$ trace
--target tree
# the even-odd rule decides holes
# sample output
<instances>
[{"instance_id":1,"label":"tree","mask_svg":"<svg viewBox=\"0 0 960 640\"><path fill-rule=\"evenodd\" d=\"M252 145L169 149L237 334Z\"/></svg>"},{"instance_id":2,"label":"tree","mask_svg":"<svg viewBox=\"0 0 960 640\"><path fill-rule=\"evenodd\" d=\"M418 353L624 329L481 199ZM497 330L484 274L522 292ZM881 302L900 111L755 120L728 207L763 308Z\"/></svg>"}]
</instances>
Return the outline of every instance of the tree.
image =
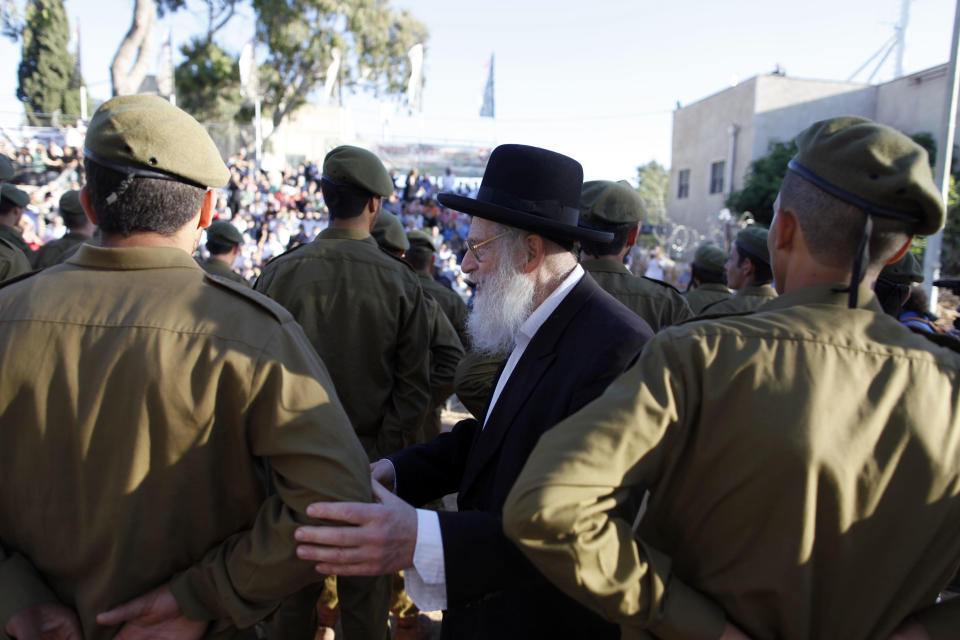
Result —
<instances>
[{"instance_id":1,"label":"tree","mask_svg":"<svg viewBox=\"0 0 960 640\"><path fill-rule=\"evenodd\" d=\"M425 43L428 36L426 27L406 11L394 12L384 0L252 0L257 16L257 40L267 46L268 56L260 71L263 110L272 115L274 130L287 117L306 102L309 94L323 83L335 49L339 50L342 61L338 68L338 81L341 87L370 90L376 95L400 95L411 70L407 52L415 43Z\"/></svg>"},{"instance_id":2,"label":"tree","mask_svg":"<svg viewBox=\"0 0 960 640\"><path fill-rule=\"evenodd\" d=\"M175 76L178 98L178 105L202 122L229 122L237 116L242 104L238 64L236 59L214 43L198 37L182 47L181 51L186 58L176 69Z\"/></svg>"},{"instance_id":3,"label":"tree","mask_svg":"<svg viewBox=\"0 0 960 640\"><path fill-rule=\"evenodd\" d=\"M778 193L789 162L798 151L795 141L786 142L774 142L769 143L767 155L757 159L751 163L746 176L745 185L742 190L731 192L726 201L726 206L736 213L750 212L758 223L768 227L772 220L772 207Z\"/></svg>"},{"instance_id":4,"label":"tree","mask_svg":"<svg viewBox=\"0 0 960 640\"><path fill-rule=\"evenodd\" d=\"M74 59L66 48L70 38L69 24L62 0L31 0L26 7L25 20L22 26L22 58L18 70L19 84L16 96L24 105L30 124L36 126L51 123L47 115L66 112L66 98L74 69Z\"/></svg>"},{"instance_id":5,"label":"tree","mask_svg":"<svg viewBox=\"0 0 960 640\"><path fill-rule=\"evenodd\" d=\"M663 224L666 220L666 207L669 173L667 169L654 160L637 167L637 174L638 186L636 190L640 195L648 215L647 222L651 224Z\"/></svg>"}]
</instances>

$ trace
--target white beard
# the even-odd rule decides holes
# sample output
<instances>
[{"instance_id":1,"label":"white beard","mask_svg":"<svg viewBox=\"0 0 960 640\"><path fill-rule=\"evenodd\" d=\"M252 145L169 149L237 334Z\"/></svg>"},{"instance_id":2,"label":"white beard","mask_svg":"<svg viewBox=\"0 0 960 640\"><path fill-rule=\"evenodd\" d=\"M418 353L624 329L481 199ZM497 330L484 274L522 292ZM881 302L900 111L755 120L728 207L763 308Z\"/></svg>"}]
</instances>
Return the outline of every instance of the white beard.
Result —
<instances>
[{"instance_id":1,"label":"white beard","mask_svg":"<svg viewBox=\"0 0 960 640\"><path fill-rule=\"evenodd\" d=\"M529 276L521 272L507 259L502 259L496 271L484 277L475 276L479 287L473 299L473 306L467 321L467 331L471 339L473 348L483 355L506 355L513 349L519 329L535 309L535 284Z\"/></svg>"}]
</instances>

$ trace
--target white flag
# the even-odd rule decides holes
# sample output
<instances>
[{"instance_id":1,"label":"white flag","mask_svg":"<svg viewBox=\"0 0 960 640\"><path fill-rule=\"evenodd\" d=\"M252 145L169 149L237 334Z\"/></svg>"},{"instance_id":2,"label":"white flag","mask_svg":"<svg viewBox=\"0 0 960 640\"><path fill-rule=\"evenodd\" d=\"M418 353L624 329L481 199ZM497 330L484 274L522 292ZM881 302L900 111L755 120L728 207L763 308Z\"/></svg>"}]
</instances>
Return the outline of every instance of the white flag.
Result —
<instances>
[{"instance_id":1,"label":"white flag","mask_svg":"<svg viewBox=\"0 0 960 640\"><path fill-rule=\"evenodd\" d=\"M422 71L424 55L424 49L423 44L417 43L409 50L408 55L411 65L411 73L407 90L407 98L408 106L411 111L422 111Z\"/></svg>"}]
</instances>

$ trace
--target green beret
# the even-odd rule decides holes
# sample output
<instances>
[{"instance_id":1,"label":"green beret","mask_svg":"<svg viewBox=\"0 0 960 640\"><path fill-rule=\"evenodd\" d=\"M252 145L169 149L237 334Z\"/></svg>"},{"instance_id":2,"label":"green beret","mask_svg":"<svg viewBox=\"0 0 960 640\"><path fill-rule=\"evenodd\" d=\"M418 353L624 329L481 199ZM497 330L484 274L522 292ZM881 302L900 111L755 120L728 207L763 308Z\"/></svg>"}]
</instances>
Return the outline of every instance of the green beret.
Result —
<instances>
[{"instance_id":1,"label":"green beret","mask_svg":"<svg viewBox=\"0 0 960 640\"><path fill-rule=\"evenodd\" d=\"M693 263L704 270L717 273L723 273L725 270L725 266L730 256L721 248L712 243L706 243L697 248L694 258Z\"/></svg>"},{"instance_id":2,"label":"green beret","mask_svg":"<svg viewBox=\"0 0 960 640\"><path fill-rule=\"evenodd\" d=\"M377 156L368 150L353 146L343 145L330 151L325 157L322 170L323 177L335 184L349 184L357 186L375 195L386 197L390 196L394 191L394 186L389 174L383 164Z\"/></svg>"},{"instance_id":3,"label":"green beret","mask_svg":"<svg viewBox=\"0 0 960 640\"><path fill-rule=\"evenodd\" d=\"M230 174L209 134L193 117L160 97L147 95L131 95L113 98L100 106L90 122L85 139L84 154L90 160L117 171L140 176L173 179L205 187L224 187L229 180Z\"/></svg>"},{"instance_id":4,"label":"green beret","mask_svg":"<svg viewBox=\"0 0 960 640\"><path fill-rule=\"evenodd\" d=\"M30 202L30 195L9 183L4 183L0 189L0 197L5 200L11 201L15 205L22 208L27 207Z\"/></svg>"},{"instance_id":5,"label":"green beret","mask_svg":"<svg viewBox=\"0 0 960 640\"><path fill-rule=\"evenodd\" d=\"M0 182L6 181L12 179L14 175L14 169L10 160L4 155L0 154Z\"/></svg>"},{"instance_id":6,"label":"green beret","mask_svg":"<svg viewBox=\"0 0 960 640\"><path fill-rule=\"evenodd\" d=\"M735 243L738 247L747 253L749 257L759 259L768 264L770 261L767 241L769 230L757 225L751 225L741 230L736 236Z\"/></svg>"},{"instance_id":7,"label":"green beret","mask_svg":"<svg viewBox=\"0 0 960 640\"><path fill-rule=\"evenodd\" d=\"M908 251L902 258L891 264L886 265L880 273L880 277L898 284L908 284L922 282L924 278L922 268L916 257Z\"/></svg>"},{"instance_id":8,"label":"green beret","mask_svg":"<svg viewBox=\"0 0 960 640\"><path fill-rule=\"evenodd\" d=\"M234 225L227 221L223 220L218 220L211 223L206 231L207 240L223 245L227 245L234 246L239 245L244 241L241 233Z\"/></svg>"},{"instance_id":9,"label":"green beret","mask_svg":"<svg viewBox=\"0 0 960 640\"><path fill-rule=\"evenodd\" d=\"M581 193L580 219L588 224L599 221L616 224L633 224L643 221L646 217L646 211L642 199L638 193L624 181L616 182L600 180L584 182Z\"/></svg>"},{"instance_id":10,"label":"green beret","mask_svg":"<svg viewBox=\"0 0 960 640\"><path fill-rule=\"evenodd\" d=\"M402 224L396 216L387 211L381 210L378 215L371 233L374 237L381 248L390 253L405 252L410 246Z\"/></svg>"},{"instance_id":11,"label":"green beret","mask_svg":"<svg viewBox=\"0 0 960 640\"><path fill-rule=\"evenodd\" d=\"M419 248L426 249L432 252L435 252L436 248L428 235L422 231L414 230L407 232L410 248Z\"/></svg>"},{"instance_id":12,"label":"green beret","mask_svg":"<svg viewBox=\"0 0 960 640\"><path fill-rule=\"evenodd\" d=\"M69 190L62 195L59 201L59 209L68 213L83 214L84 212L80 202L79 191L75 190Z\"/></svg>"},{"instance_id":13,"label":"green beret","mask_svg":"<svg viewBox=\"0 0 960 640\"><path fill-rule=\"evenodd\" d=\"M841 200L859 207L865 211L882 217L906 219L916 223L914 232L919 235L929 235L939 230L945 222L945 209L939 190L934 184L926 150L901 132L864 118L845 116L817 122L797 137L798 153L790 162L789 169Z\"/></svg>"}]
</instances>

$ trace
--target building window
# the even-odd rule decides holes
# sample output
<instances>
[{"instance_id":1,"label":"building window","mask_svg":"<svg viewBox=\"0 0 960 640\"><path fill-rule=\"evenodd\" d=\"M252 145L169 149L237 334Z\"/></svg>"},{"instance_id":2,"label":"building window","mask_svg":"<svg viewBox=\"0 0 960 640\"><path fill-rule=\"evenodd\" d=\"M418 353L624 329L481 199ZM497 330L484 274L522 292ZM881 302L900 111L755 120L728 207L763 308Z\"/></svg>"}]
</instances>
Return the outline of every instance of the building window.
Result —
<instances>
[{"instance_id":1,"label":"building window","mask_svg":"<svg viewBox=\"0 0 960 640\"><path fill-rule=\"evenodd\" d=\"M678 184L677 199L683 199L689 197L690 177L690 169L685 169L678 172Z\"/></svg>"},{"instance_id":2,"label":"building window","mask_svg":"<svg viewBox=\"0 0 960 640\"><path fill-rule=\"evenodd\" d=\"M724 188L725 161L711 163L710 182L709 194L722 193Z\"/></svg>"}]
</instances>

